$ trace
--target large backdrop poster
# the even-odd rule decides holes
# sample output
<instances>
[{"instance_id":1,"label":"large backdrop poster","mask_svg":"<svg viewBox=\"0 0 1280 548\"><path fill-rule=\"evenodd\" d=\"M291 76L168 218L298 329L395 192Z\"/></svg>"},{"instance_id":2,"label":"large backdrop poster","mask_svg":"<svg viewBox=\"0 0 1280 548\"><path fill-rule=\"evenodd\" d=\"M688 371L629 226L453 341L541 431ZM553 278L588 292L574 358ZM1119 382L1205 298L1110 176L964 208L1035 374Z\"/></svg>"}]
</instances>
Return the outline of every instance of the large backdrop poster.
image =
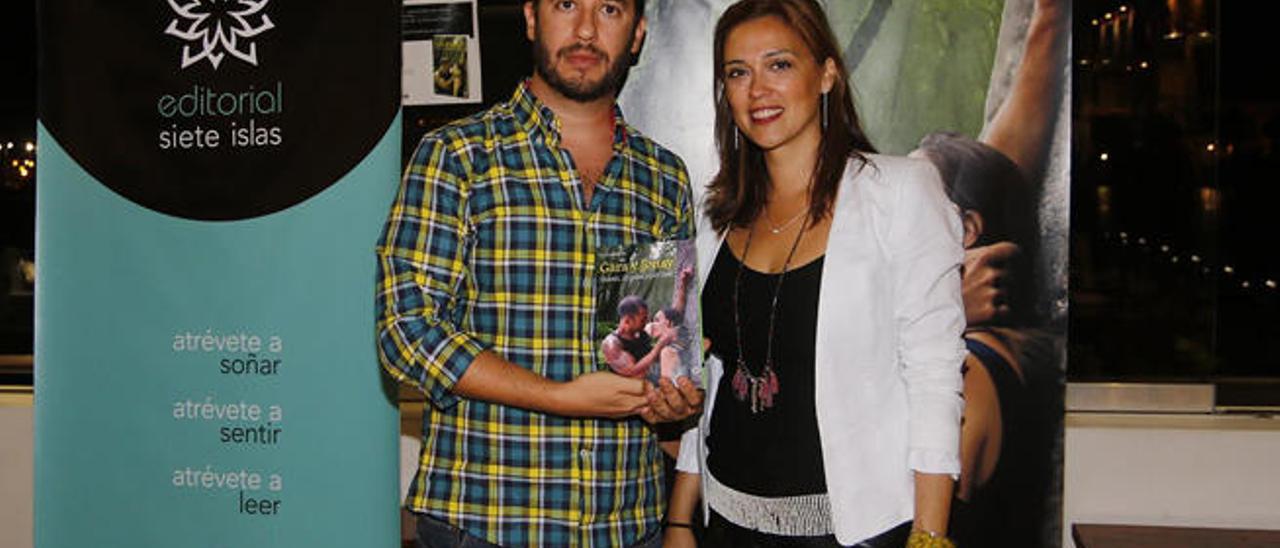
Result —
<instances>
[{"instance_id":1,"label":"large backdrop poster","mask_svg":"<svg viewBox=\"0 0 1280 548\"><path fill-rule=\"evenodd\" d=\"M965 293L971 353L989 373L1003 421L988 430L965 427L966 442L979 445L1001 439L997 451L961 451L965 468L951 529L974 546L1058 546L1061 542L1062 399L1066 318L1069 129L1068 125L1070 0L830 0L822 2L841 45L858 110L872 143L884 154L921 154L934 161L960 209L985 214L988 228L997 216L1014 226L966 250ZM734 0L658 0L647 6L649 37L620 98L629 121L686 160L697 196L715 173L712 44L715 21ZM972 408L980 396L968 391L983 380L966 373L966 396ZM984 341L1009 352L995 357L973 346ZM999 282L980 276L999 271Z\"/></svg>"},{"instance_id":2,"label":"large backdrop poster","mask_svg":"<svg viewBox=\"0 0 1280 548\"><path fill-rule=\"evenodd\" d=\"M397 407L384 393L373 345L373 246L399 176L400 1L171 0L136 3L126 10L111 1L42 0L40 8L40 96L37 271L35 538L38 547L119 546L139 547L398 546Z\"/></svg>"}]
</instances>

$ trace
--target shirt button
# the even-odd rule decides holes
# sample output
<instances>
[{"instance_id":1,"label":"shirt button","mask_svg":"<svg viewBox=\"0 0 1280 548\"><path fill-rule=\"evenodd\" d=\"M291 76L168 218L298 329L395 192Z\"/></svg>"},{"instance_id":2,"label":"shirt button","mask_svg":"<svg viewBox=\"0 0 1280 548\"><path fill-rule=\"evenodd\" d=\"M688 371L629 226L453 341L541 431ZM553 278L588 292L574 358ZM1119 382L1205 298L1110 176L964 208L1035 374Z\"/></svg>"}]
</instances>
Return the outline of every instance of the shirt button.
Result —
<instances>
[{"instance_id":1,"label":"shirt button","mask_svg":"<svg viewBox=\"0 0 1280 548\"><path fill-rule=\"evenodd\" d=\"M579 452L580 457L584 459L590 459L592 456L592 451L591 451L587 449L581 449Z\"/></svg>"}]
</instances>

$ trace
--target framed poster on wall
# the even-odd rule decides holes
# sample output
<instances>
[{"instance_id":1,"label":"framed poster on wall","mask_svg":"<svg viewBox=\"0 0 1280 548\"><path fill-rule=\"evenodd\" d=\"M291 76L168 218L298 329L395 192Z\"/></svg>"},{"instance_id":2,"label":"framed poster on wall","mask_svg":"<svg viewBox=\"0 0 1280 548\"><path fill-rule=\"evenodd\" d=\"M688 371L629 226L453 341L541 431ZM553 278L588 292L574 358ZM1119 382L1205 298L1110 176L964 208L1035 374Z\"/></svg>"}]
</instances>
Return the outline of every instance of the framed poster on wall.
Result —
<instances>
[{"instance_id":1,"label":"framed poster on wall","mask_svg":"<svg viewBox=\"0 0 1280 548\"><path fill-rule=\"evenodd\" d=\"M402 103L407 106L477 103L482 101L481 71L476 2L472 0L405 0L402 14L403 70Z\"/></svg>"}]
</instances>

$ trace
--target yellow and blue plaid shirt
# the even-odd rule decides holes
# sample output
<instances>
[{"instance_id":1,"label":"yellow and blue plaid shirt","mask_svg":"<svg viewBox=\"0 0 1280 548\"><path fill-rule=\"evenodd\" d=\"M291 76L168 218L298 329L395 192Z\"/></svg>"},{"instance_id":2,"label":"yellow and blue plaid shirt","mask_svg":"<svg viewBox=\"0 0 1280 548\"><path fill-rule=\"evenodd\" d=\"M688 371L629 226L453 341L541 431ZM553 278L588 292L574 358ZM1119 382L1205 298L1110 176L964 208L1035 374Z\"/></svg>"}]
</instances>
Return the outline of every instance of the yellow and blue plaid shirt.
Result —
<instances>
[{"instance_id":1,"label":"yellow and blue plaid shirt","mask_svg":"<svg viewBox=\"0 0 1280 548\"><path fill-rule=\"evenodd\" d=\"M594 331L594 264L597 250L611 246L693 237L692 195L682 160L628 126L616 109L613 154L588 203L583 205L580 180L567 150L560 148L559 122L523 83L508 102L425 135L405 174L378 247L377 332L381 365L393 376L420 389L427 396L420 465L405 502L413 510L447 521L475 536L506 546L626 546L657 530L665 506L661 458L652 432L642 421L567 418L458 397L450 390L479 353L485 349L547 378L562 382L605 367L598 359L597 344L606 334Z\"/></svg>"}]
</instances>

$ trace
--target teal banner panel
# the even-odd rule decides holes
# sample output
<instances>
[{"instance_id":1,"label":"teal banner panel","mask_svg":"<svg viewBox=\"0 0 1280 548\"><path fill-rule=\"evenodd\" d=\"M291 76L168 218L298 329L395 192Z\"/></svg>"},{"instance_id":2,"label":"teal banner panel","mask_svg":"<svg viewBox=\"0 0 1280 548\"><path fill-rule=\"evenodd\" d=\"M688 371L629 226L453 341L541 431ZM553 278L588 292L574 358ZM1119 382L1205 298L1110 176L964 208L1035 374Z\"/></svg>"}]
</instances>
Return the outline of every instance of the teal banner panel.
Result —
<instances>
[{"instance_id":1,"label":"teal banner panel","mask_svg":"<svg viewBox=\"0 0 1280 548\"><path fill-rule=\"evenodd\" d=\"M133 547L399 546L398 409L379 372L373 341L374 245L398 181L400 147L398 3L168 0L124 11L106 1L45 1L41 4L39 171L37 189L35 540L39 548L94 546Z\"/></svg>"}]
</instances>

